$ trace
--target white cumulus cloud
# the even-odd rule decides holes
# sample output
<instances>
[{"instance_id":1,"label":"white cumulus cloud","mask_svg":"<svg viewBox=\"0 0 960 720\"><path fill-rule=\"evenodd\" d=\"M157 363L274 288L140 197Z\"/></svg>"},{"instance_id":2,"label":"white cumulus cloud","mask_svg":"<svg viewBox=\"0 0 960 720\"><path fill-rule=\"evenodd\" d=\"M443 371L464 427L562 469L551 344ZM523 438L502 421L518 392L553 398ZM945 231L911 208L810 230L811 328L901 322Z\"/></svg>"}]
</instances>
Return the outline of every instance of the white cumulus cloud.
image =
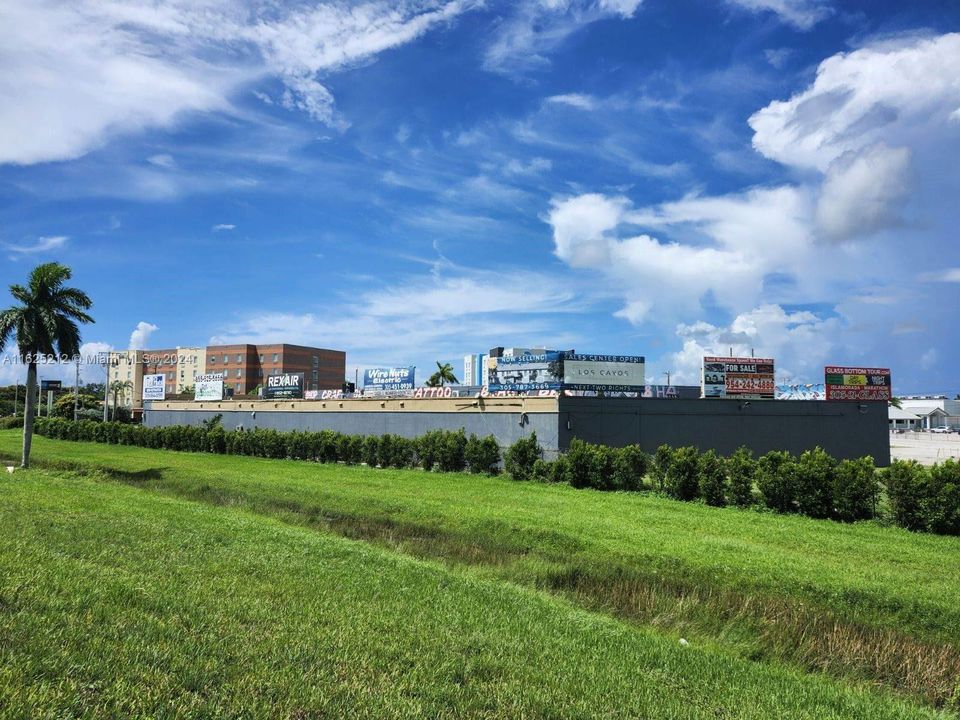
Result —
<instances>
[{"instance_id":1,"label":"white cumulus cloud","mask_svg":"<svg viewBox=\"0 0 960 720\"><path fill-rule=\"evenodd\" d=\"M868 235L896 223L898 208L909 193L908 175L911 152L906 148L891 148L881 143L867 148L858 154L851 151L841 156L830 165L822 184L816 215L819 227L828 239L840 241L862 235Z\"/></svg>"},{"instance_id":2,"label":"white cumulus cloud","mask_svg":"<svg viewBox=\"0 0 960 720\"><path fill-rule=\"evenodd\" d=\"M857 151L880 142L895 146L912 146L925 142L931 132L941 135L960 106L960 34L952 33L934 37L891 40L833 56L821 62L813 85L788 100L772 102L748 119L754 131L753 146L764 156L797 168L811 168L826 172L833 161L851 151Z\"/></svg>"},{"instance_id":3,"label":"white cumulus cloud","mask_svg":"<svg viewBox=\"0 0 960 720\"><path fill-rule=\"evenodd\" d=\"M128 348L132 350L141 350L146 348L151 334L159 328L155 325L144 321L140 321L132 332L130 336Z\"/></svg>"}]
</instances>

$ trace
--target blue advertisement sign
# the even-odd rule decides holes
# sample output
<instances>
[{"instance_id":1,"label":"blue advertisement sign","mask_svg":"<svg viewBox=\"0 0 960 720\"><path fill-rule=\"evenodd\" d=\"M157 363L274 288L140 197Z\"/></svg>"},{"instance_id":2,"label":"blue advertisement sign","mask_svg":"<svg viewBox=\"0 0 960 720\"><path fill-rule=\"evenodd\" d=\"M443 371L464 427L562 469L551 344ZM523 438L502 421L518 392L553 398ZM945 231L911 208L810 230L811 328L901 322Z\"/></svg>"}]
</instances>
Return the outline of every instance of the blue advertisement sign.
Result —
<instances>
[{"instance_id":1,"label":"blue advertisement sign","mask_svg":"<svg viewBox=\"0 0 960 720\"><path fill-rule=\"evenodd\" d=\"M505 391L522 392L536 390L559 390L562 386L562 352L548 352L540 355L525 354L514 357L490 358L488 370L488 388L490 392Z\"/></svg>"},{"instance_id":2,"label":"blue advertisement sign","mask_svg":"<svg viewBox=\"0 0 960 720\"><path fill-rule=\"evenodd\" d=\"M364 389L379 390L412 390L415 386L415 366L395 368L376 368L364 370L363 383Z\"/></svg>"}]
</instances>

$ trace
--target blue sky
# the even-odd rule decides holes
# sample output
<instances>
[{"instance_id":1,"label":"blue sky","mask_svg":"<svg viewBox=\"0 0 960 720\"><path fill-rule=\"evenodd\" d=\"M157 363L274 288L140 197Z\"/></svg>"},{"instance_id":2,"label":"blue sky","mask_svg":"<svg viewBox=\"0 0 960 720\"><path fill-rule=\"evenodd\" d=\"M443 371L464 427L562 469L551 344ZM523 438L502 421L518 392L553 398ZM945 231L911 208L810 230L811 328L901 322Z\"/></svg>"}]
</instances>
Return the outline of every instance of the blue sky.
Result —
<instances>
[{"instance_id":1,"label":"blue sky","mask_svg":"<svg viewBox=\"0 0 960 720\"><path fill-rule=\"evenodd\" d=\"M820 382L824 364L890 366L896 393L960 391L952 361L960 351L956 317L960 296L960 172L960 7L954 2L834 2L827 0L542 0L529 2L287 3L178 0L173 2L8 3L0 10L0 284L20 282L37 261L64 261L94 300L97 323L84 331L89 348L187 345L242 341L285 341L347 350L349 368L453 361L495 345L567 347L583 352L645 354L651 382L671 371L676 381L696 383L702 355L728 351L774 356L783 381ZM10 382L17 369L0 365L0 382Z\"/></svg>"}]
</instances>

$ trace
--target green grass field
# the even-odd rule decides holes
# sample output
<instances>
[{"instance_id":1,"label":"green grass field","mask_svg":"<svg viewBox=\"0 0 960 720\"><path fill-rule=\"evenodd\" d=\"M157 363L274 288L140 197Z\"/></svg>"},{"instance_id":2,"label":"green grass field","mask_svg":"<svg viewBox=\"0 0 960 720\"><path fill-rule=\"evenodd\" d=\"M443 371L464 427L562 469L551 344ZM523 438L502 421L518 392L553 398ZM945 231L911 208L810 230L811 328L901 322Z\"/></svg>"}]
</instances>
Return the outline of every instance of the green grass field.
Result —
<instances>
[{"instance_id":1,"label":"green grass field","mask_svg":"<svg viewBox=\"0 0 960 720\"><path fill-rule=\"evenodd\" d=\"M4 717L83 715L366 716L615 717L914 717L955 706L960 664L960 540L865 524L853 525L680 503L648 495L607 494L493 478L178 453L35 438L35 461L44 468L0 480L0 649L0 708ZM15 456L20 433L0 431L0 455Z\"/></svg>"}]
</instances>

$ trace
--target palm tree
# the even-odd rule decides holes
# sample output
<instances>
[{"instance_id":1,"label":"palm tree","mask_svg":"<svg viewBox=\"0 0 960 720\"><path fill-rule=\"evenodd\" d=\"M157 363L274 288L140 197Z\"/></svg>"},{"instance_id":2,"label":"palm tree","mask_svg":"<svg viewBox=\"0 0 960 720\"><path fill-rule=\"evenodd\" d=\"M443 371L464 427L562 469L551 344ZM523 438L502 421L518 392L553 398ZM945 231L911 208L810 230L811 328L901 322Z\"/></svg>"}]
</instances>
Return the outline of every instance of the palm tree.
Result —
<instances>
[{"instance_id":1,"label":"palm tree","mask_svg":"<svg viewBox=\"0 0 960 720\"><path fill-rule=\"evenodd\" d=\"M452 365L448 363L441 363L437 361L437 371L431 375L426 384L430 387L443 387L445 383L454 384L459 384L459 381L454 374Z\"/></svg>"},{"instance_id":2,"label":"palm tree","mask_svg":"<svg viewBox=\"0 0 960 720\"><path fill-rule=\"evenodd\" d=\"M889 402L889 406L899 409L902 409L902 404L900 398L894 396L890 398Z\"/></svg>"},{"instance_id":3,"label":"palm tree","mask_svg":"<svg viewBox=\"0 0 960 720\"><path fill-rule=\"evenodd\" d=\"M121 396L125 396L127 390L132 389L133 385L131 381L127 380L126 381L117 380L110 382L110 391L113 397L113 419L116 420L117 409L118 405L118 398Z\"/></svg>"},{"instance_id":4,"label":"palm tree","mask_svg":"<svg viewBox=\"0 0 960 720\"><path fill-rule=\"evenodd\" d=\"M26 286L15 284L10 286L11 295L19 303L0 312L0 349L6 346L11 337L15 335L20 361L27 364L27 387L24 418L24 431L21 467L28 468L32 438L37 389L37 362L44 356L74 356L79 354L81 339L78 323L91 323L95 321L86 312L92 305L90 298L81 290L63 285L73 276L70 268L54 262L38 265L30 274Z\"/></svg>"}]
</instances>

